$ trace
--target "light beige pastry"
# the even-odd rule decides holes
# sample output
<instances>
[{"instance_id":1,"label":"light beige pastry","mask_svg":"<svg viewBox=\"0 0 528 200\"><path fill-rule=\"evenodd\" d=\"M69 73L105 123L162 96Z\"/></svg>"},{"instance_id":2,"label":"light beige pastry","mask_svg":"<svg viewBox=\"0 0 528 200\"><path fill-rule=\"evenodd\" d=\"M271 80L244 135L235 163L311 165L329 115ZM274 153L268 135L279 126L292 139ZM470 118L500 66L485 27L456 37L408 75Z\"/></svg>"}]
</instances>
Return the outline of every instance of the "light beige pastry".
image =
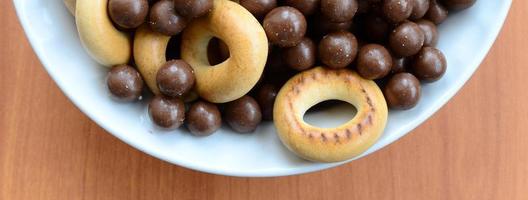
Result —
<instances>
[{"instance_id":1,"label":"light beige pastry","mask_svg":"<svg viewBox=\"0 0 528 200\"><path fill-rule=\"evenodd\" d=\"M75 15L78 32L82 43L89 55L99 63L105 66L110 67L121 64L125 64L129 62L131 55L131 39L129 35L116 29L112 23L107 13L108 0L77 0L75 6ZM65 0L66 5L71 9L74 2L74 0Z\"/></svg>"},{"instance_id":2,"label":"light beige pastry","mask_svg":"<svg viewBox=\"0 0 528 200\"><path fill-rule=\"evenodd\" d=\"M166 52L169 41L171 37L162 34L154 31L150 29L148 25L144 25L136 30L133 47L134 59L138 69L141 74L147 85L153 93L158 94L160 93L157 84L156 79L157 71L161 68L163 64L167 62L166 57Z\"/></svg>"},{"instance_id":3,"label":"light beige pastry","mask_svg":"<svg viewBox=\"0 0 528 200\"><path fill-rule=\"evenodd\" d=\"M63 1L69 12L73 15L75 15L75 10L76 0L63 0Z\"/></svg>"},{"instance_id":4,"label":"light beige pastry","mask_svg":"<svg viewBox=\"0 0 528 200\"><path fill-rule=\"evenodd\" d=\"M238 4L234 2L226 0L214 0L214 7L208 16L196 19L185 29L183 34L181 51L183 60L190 64L194 70L196 77L196 89L200 97L214 103L223 103L235 100L248 93L255 85L260 78L267 60L268 46L267 38L263 28L250 12ZM210 38L217 37L225 42L229 48L230 56L226 61L214 66L210 66L207 55L207 48Z\"/></svg>"},{"instance_id":5,"label":"light beige pastry","mask_svg":"<svg viewBox=\"0 0 528 200\"><path fill-rule=\"evenodd\" d=\"M284 145L299 156L309 160L321 162L335 162L347 160L359 155L365 151L379 139L385 127L388 113L386 103L382 93L378 86L372 81L364 79L351 70L344 69L340 70L332 70L319 67L298 74L290 79L279 92L274 107L274 122L280 138ZM322 128L313 126L302 120L306 111L313 106L327 100L339 100L347 102L355 106L357 113L353 119L336 128Z\"/></svg>"}]
</instances>

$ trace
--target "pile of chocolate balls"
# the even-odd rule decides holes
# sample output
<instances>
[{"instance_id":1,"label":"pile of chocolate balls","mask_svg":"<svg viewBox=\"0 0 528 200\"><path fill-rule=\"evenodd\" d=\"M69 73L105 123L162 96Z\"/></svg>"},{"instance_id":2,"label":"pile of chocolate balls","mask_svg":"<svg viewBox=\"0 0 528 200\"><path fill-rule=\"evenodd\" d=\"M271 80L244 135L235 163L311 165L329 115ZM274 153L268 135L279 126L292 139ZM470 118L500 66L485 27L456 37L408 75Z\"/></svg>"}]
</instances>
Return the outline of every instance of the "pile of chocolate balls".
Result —
<instances>
[{"instance_id":1,"label":"pile of chocolate balls","mask_svg":"<svg viewBox=\"0 0 528 200\"><path fill-rule=\"evenodd\" d=\"M263 120L272 120L274 101L278 91L287 80L296 74L316 66L323 66L333 69L350 68L366 79L375 80L382 90L389 107L393 109L411 109L418 103L421 93L421 84L434 82L443 76L447 68L446 57L436 46L439 39L437 28L446 18L449 12L468 8L474 4L476 0L242 0L238 1L261 22L270 43L270 51L264 73L256 87L247 95L237 100L224 104L214 104L201 99L191 100L185 103L183 99L191 94L195 81L192 67L179 58L180 34L193 19L206 15L214 7L214 0L109 0L109 16L121 30L132 33L141 25L148 24L152 30L172 37L167 53L170 60L162 66L157 75L157 81L161 94L150 99L149 111L152 121L160 127L167 129L175 129L185 124L191 133L200 136L210 135L220 128L223 120L236 132L244 133L253 132ZM108 74L107 85L114 97L123 101L137 101L144 93L144 81L132 62L127 65L114 66ZM209 62L213 65L218 64L229 57L229 49L220 39L212 39L208 51Z\"/></svg>"}]
</instances>

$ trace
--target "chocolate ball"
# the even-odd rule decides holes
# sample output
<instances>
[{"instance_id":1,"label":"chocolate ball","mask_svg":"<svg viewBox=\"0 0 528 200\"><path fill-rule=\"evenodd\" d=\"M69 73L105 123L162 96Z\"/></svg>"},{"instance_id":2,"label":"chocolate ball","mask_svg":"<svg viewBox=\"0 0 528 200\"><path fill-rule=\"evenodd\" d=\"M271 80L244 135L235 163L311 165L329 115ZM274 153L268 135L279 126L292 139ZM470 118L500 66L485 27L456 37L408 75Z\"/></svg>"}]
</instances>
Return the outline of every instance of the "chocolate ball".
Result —
<instances>
[{"instance_id":1,"label":"chocolate ball","mask_svg":"<svg viewBox=\"0 0 528 200\"><path fill-rule=\"evenodd\" d=\"M298 71L294 70L288 66L283 58L284 51L285 50L277 47L274 47L268 56L263 77L264 77L266 83L272 83L278 86L281 86L287 81L294 75L298 73Z\"/></svg>"},{"instance_id":2,"label":"chocolate ball","mask_svg":"<svg viewBox=\"0 0 528 200\"><path fill-rule=\"evenodd\" d=\"M362 47L359 52L357 58L357 71L363 78L372 80L377 79L383 78L391 71L392 65L392 57L389 52L384 46L376 44L369 44Z\"/></svg>"},{"instance_id":3,"label":"chocolate ball","mask_svg":"<svg viewBox=\"0 0 528 200\"><path fill-rule=\"evenodd\" d=\"M140 25L144 23L146 18L149 11L149 6L147 0L109 0L108 5L108 10L110 17L114 23L123 28L127 29L131 29L139 27Z\"/></svg>"},{"instance_id":4,"label":"chocolate ball","mask_svg":"<svg viewBox=\"0 0 528 200\"><path fill-rule=\"evenodd\" d=\"M186 115L186 125L190 132L197 136L208 136L212 134L218 130L221 126L222 122L221 117L221 113L216 105L208 102L202 101L198 101L193 103L189 109Z\"/></svg>"},{"instance_id":5,"label":"chocolate ball","mask_svg":"<svg viewBox=\"0 0 528 200\"><path fill-rule=\"evenodd\" d=\"M405 110L410 109L416 106L421 96L421 88L420 83L416 77L409 73L398 73L389 79L384 88L383 93L387 102L388 106L392 109L401 109Z\"/></svg>"},{"instance_id":6,"label":"chocolate ball","mask_svg":"<svg viewBox=\"0 0 528 200\"><path fill-rule=\"evenodd\" d=\"M295 8L287 6L282 6L274 9L267 14L263 22L263 26L267 36L270 42L281 47L291 47L299 44L305 35L306 34L307 24L306 20L303 14Z\"/></svg>"},{"instance_id":7,"label":"chocolate ball","mask_svg":"<svg viewBox=\"0 0 528 200\"><path fill-rule=\"evenodd\" d=\"M326 65L331 68L344 68L353 62L357 54L358 48L358 44L356 38L352 33L344 31L340 31L331 33L323 37L319 44L318 50L319 60Z\"/></svg>"},{"instance_id":8,"label":"chocolate ball","mask_svg":"<svg viewBox=\"0 0 528 200\"><path fill-rule=\"evenodd\" d=\"M289 67L298 71L302 71L310 68L315 65L316 57L316 47L314 42L309 38L305 37L298 45L284 49L284 60Z\"/></svg>"},{"instance_id":9,"label":"chocolate ball","mask_svg":"<svg viewBox=\"0 0 528 200\"><path fill-rule=\"evenodd\" d=\"M313 25L313 29L312 34L318 37L321 37L329 33L340 31L347 31L351 29L352 25L352 21L340 22L333 22L327 19L323 16L315 16L310 24L311 25Z\"/></svg>"},{"instance_id":10,"label":"chocolate ball","mask_svg":"<svg viewBox=\"0 0 528 200\"><path fill-rule=\"evenodd\" d=\"M328 19L333 22L342 22L351 21L356 13L358 8L358 4L357 0L321 0L321 13Z\"/></svg>"},{"instance_id":11,"label":"chocolate ball","mask_svg":"<svg viewBox=\"0 0 528 200\"><path fill-rule=\"evenodd\" d=\"M383 14L385 15L386 19L390 21L390 22L397 23L402 22L410 17L412 13L413 8L413 4L412 1L414 0L384 0L382 6Z\"/></svg>"},{"instance_id":12,"label":"chocolate ball","mask_svg":"<svg viewBox=\"0 0 528 200\"><path fill-rule=\"evenodd\" d=\"M389 24L383 18L376 15L369 15L365 17L364 22L364 28L365 34L368 40L374 42L378 42L382 43L386 41L389 35L391 28Z\"/></svg>"},{"instance_id":13,"label":"chocolate ball","mask_svg":"<svg viewBox=\"0 0 528 200\"><path fill-rule=\"evenodd\" d=\"M427 82L433 82L438 80L445 74L447 67L447 62L445 57L443 53L439 50L435 48L431 47L425 47L416 55L412 65L412 73L420 80Z\"/></svg>"},{"instance_id":14,"label":"chocolate ball","mask_svg":"<svg viewBox=\"0 0 528 200\"><path fill-rule=\"evenodd\" d=\"M404 57L415 55L423 46L425 39L424 33L421 29L416 23L412 22L406 22L401 24L393 30L389 37L389 45L391 48L391 50L399 56Z\"/></svg>"},{"instance_id":15,"label":"chocolate ball","mask_svg":"<svg viewBox=\"0 0 528 200\"><path fill-rule=\"evenodd\" d=\"M293 7L297 9L305 15L307 16L313 14L319 9L320 1L321 0L285 0L285 5L287 5Z\"/></svg>"},{"instance_id":16,"label":"chocolate ball","mask_svg":"<svg viewBox=\"0 0 528 200\"><path fill-rule=\"evenodd\" d=\"M213 8L214 2L214 0L173 0L174 2L176 12L181 15L187 18L196 18L204 15L209 13Z\"/></svg>"},{"instance_id":17,"label":"chocolate ball","mask_svg":"<svg viewBox=\"0 0 528 200\"><path fill-rule=\"evenodd\" d=\"M357 14L365 14L369 12L371 7L371 3L367 0L358 0L358 9L356 13Z\"/></svg>"},{"instance_id":18,"label":"chocolate ball","mask_svg":"<svg viewBox=\"0 0 528 200\"><path fill-rule=\"evenodd\" d=\"M429 0L412 0L413 9L411 14L410 19L414 20L421 19L426 13L429 10L430 2Z\"/></svg>"},{"instance_id":19,"label":"chocolate ball","mask_svg":"<svg viewBox=\"0 0 528 200\"><path fill-rule=\"evenodd\" d=\"M128 65L120 65L112 68L109 72L107 78L107 86L111 94L118 99L125 101L133 101L138 99L141 95L143 89L144 83L142 78L139 72L134 68Z\"/></svg>"},{"instance_id":20,"label":"chocolate ball","mask_svg":"<svg viewBox=\"0 0 528 200\"><path fill-rule=\"evenodd\" d=\"M430 6L428 11L424 17L425 18L431 21L436 24L440 24L441 23L447 18L448 14L448 10L437 1L439 0L430 0Z\"/></svg>"},{"instance_id":21,"label":"chocolate ball","mask_svg":"<svg viewBox=\"0 0 528 200\"><path fill-rule=\"evenodd\" d=\"M438 33L436 25L432 22L428 20L422 19L419 20L415 22L420 27L424 34L425 38L424 42L424 46L429 46L434 47L437 45L438 41L439 33Z\"/></svg>"},{"instance_id":22,"label":"chocolate ball","mask_svg":"<svg viewBox=\"0 0 528 200\"><path fill-rule=\"evenodd\" d=\"M393 64L391 70L391 74L394 74L403 72L407 72L410 64L410 59L407 57L394 57L393 55L392 61L393 59Z\"/></svg>"},{"instance_id":23,"label":"chocolate ball","mask_svg":"<svg viewBox=\"0 0 528 200\"><path fill-rule=\"evenodd\" d=\"M260 123L262 119L262 114L260 108L258 104L252 97L248 96L244 96L232 102L227 103L225 110L225 119L229 126L235 131L241 133L247 133L255 131L257 127Z\"/></svg>"},{"instance_id":24,"label":"chocolate ball","mask_svg":"<svg viewBox=\"0 0 528 200\"><path fill-rule=\"evenodd\" d=\"M187 20L183 17L174 12L174 2L171 0L161 0L156 3L152 6L150 13L150 27L155 31L161 33L165 35L171 36L179 34L187 25Z\"/></svg>"},{"instance_id":25,"label":"chocolate ball","mask_svg":"<svg viewBox=\"0 0 528 200\"><path fill-rule=\"evenodd\" d=\"M257 94L256 99L257 100L262 112L262 118L265 120L273 120L273 114L274 104L276 97L278 93L278 89L272 84L264 84L259 90Z\"/></svg>"},{"instance_id":26,"label":"chocolate ball","mask_svg":"<svg viewBox=\"0 0 528 200\"><path fill-rule=\"evenodd\" d=\"M158 71L156 77L157 84L161 93L167 96L172 97L181 97L190 91L194 85L195 81L194 71L189 64L182 60L172 60L165 63Z\"/></svg>"},{"instance_id":27,"label":"chocolate ball","mask_svg":"<svg viewBox=\"0 0 528 200\"><path fill-rule=\"evenodd\" d=\"M185 117L185 106L183 101L177 98L173 98L167 97L160 95L154 97L151 101L148 106L148 111L151 118L154 123L160 127L168 129L174 129L178 128L183 124Z\"/></svg>"},{"instance_id":28,"label":"chocolate ball","mask_svg":"<svg viewBox=\"0 0 528 200\"><path fill-rule=\"evenodd\" d=\"M476 0L442 0L442 2L448 9L455 10L467 9L468 8L475 4Z\"/></svg>"},{"instance_id":29,"label":"chocolate ball","mask_svg":"<svg viewBox=\"0 0 528 200\"><path fill-rule=\"evenodd\" d=\"M240 0L239 3L249 11L258 19L262 18L274 8L277 7L277 1L275 0Z\"/></svg>"}]
</instances>

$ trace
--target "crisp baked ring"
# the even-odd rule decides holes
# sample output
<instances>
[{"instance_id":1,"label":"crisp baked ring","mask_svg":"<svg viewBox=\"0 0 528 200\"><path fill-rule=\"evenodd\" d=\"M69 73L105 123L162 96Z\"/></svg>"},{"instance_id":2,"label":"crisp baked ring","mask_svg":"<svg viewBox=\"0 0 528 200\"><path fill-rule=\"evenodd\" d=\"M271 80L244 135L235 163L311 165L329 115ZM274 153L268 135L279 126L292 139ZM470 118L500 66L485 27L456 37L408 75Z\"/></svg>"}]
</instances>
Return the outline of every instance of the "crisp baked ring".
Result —
<instances>
[{"instance_id":1,"label":"crisp baked ring","mask_svg":"<svg viewBox=\"0 0 528 200\"><path fill-rule=\"evenodd\" d=\"M104 66L110 67L121 64L125 64L129 62L131 54L131 39L127 34L118 30L114 26L107 13L108 0L76 0L75 15L77 27L81 42L91 57ZM70 3L73 1L64 1Z\"/></svg>"},{"instance_id":2,"label":"crisp baked ring","mask_svg":"<svg viewBox=\"0 0 528 200\"><path fill-rule=\"evenodd\" d=\"M63 1L69 12L73 15L75 14L75 10L76 0L63 0Z\"/></svg>"},{"instance_id":3,"label":"crisp baked ring","mask_svg":"<svg viewBox=\"0 0 528 200\"><path fill-rule=\"evenodd\" d=\"M154 94L160 94L157 84L156 80L156 76L158 71L166 61L166 53L167 47L171 37L162 34L154 31L150 29L148 25L144 25L137 29L135 35L133 48L134 58L136 64L139 71L142 75L147 85Z\"/></svg>"},{"instance_id":4,"label":"crisp baked ring","mask_svg":"<svg viewBox=\"0 0 528 200\"><path fill-rule=\"evenodd\" d=\"M322 162L335 162L350 159L362 153L375 143L381 135L386 125L388 111L384 97L378 86L372 81L364 79L352 71L347 69L333 70L318 67L296 75L285 84L277 96L274 108L274 122L281 140L289 149L305 159ZM336 128L319 128L304 122L303 116L310 107L327 100L339 100L347 102L356 107L357 113L353 119Z\"/></svg>"},{"instance_id":5,"label":"crisp baked ring","mask_svg":"<svg viewBox=\"0 0 528 200\"><path fill-rule=\"evenodd\" d=\"M232 101L237 99L248 93L256 84L262 74L266 62L268 50L268 43L266 35L260 23L255 19L251 13L237 3L226 0L214 0L214 7L208 16L194 20L184 31L182 41L181 53L183 59L193 67L196 77L196 88L199 95L203 98L214 103L222 103ZM230 58L220 64L213 66L209 64L207 56L207 47L209 42L214 36L226 42L230 52Z\"/></svg>"}]
</instances>

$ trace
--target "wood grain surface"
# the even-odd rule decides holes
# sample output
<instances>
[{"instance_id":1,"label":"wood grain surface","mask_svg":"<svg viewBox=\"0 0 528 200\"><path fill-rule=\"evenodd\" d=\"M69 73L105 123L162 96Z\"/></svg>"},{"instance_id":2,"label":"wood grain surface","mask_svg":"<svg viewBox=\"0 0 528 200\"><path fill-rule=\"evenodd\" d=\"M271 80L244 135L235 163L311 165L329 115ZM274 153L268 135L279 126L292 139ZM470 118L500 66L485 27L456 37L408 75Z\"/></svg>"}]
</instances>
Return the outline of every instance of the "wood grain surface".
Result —
<instances>
[{"instance_id":1,"label":"wood grain surface","mask_svg":"<svg viewBox=\"0 0 528 200\"><path fill-rule=\"evenodd\" d=\"M333 169L305 175L276 178L236 178L206 174L172 165L142 153L127 145L107 133L84 115L65 97L46 73L30 47L17 20L11 0L0 1L0 89L3 93L0 98L0 200L39 199L61 200L84 199L294 199L417 199L460 200L515 199L528 200L528 93L526 87L528 72L528 35L528 1L520 0L515 1L503 31L479 70L458 94L435 115L410 134L386 148L363 159Z\"/></svg>"}]
</instances>

